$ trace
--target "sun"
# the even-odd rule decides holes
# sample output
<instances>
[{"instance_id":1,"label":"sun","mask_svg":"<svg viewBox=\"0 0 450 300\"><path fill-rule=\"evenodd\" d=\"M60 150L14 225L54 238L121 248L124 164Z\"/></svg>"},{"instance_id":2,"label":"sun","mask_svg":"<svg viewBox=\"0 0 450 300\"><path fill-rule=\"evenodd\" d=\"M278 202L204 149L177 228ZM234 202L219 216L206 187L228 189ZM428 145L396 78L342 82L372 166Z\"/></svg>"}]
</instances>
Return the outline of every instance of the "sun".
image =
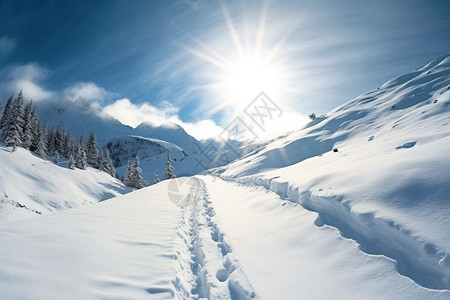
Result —
<instances>
[{"instance_id":1,"label":"sun","mask_svg":"<svg viewBox=\"0 0 450 300\"><path fill-rule=\"evenodd\" d=\"M278 94L284 85L282 73L279 69L258 57L247 55L230 63L225 71L224 80L224 85L227 95L227 104L238 110L248 102L253 100L254 97L263 91L271 95Z\"/></svg>"},{"instance_id":2,"label":"sun","mask_svg":"<svg viewBox=\"0 0 450 300\"><path fill-rule=\"evenodd\" d=\"M180 45L186 50L208 63L208 67L214 66L212 71L205 73L206 77L203 81L208 82L202 88L213 92L211 98L215 105L209 112L211 115L223 109L230 111L235 118L238 114L262 92L273 98L281 99L286 92L290 92L289 79L293 74L286 72L285 59L279 57L279 52L288 37L282 36L278 42L271 44L271 48L265 48L263 42L265 35L265 23L268 10L268 0L263 6L259 22L252 35L243 37L238 33L246 30L238 31L230 16L224 3L222 2L223 15L228 29L230 40L224 43L220 43L218 48L215 43L205 43L193 38L197 48L185 45ZM217 39L221 41L222 37Z\"/></svg>"}]
</instances>

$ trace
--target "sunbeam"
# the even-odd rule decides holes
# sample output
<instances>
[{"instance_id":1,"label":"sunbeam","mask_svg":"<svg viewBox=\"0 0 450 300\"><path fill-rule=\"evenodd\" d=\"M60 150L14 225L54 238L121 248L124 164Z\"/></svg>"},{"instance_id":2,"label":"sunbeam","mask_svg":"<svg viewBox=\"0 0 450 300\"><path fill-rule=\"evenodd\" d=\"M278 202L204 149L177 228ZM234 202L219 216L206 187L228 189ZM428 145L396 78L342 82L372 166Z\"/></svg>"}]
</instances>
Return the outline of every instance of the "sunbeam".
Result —
<instances>
[{"instance_id":1,"label":"sunbeam","mask_svg":"<svg viewBox=\"0 0 450 300\"><path fill-rule=\"evenodd\" d=\"M246 39L239 35L238 30L225 4L221 3L223 16L229 36L232 42L230 49L219 49L213 46L213 42L208 43L201 41L197 38L192 39L199 48L194 48L190 46L181 46L187 51L216 68L216 72L209 72L202 88L213 92L215 96L213 101L218 102L210 112L215 113L222 109L227 109L234 116L238 115L259 93L263 91L273 97L281 99L284 93L294 90L289 84L289 79L294 73L288 72L285 66L287 60L286 57L277 57L278 51L289 37L290 33L282 37L270 49L264 46L266 23L269 10L269 1L264 1L257 26L254 30L255 34L250 38Z\"/></svg>"}]
</instances>

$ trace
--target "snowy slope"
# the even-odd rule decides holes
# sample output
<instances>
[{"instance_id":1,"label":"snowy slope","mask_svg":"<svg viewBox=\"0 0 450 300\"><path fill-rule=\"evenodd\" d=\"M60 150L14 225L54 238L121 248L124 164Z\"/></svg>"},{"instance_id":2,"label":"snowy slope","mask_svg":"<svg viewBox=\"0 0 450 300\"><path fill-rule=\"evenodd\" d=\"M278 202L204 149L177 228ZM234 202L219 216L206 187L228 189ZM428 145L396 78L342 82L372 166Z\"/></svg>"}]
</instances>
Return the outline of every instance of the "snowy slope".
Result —
<instances>
[{"instance_id":1,"label":"snowy slope","mask_svg":"<svg viewBox=\"0 0 450 300\"><path fill-rule=\"evenodd\" d=\"M334 228L315 226L316 214L297 205L281 199L278 195L263 188L250 188L234 183L229 183L210 176L203 176L186 180L169 180L141 190L87 207L78 208L45 216L0 225L0 244L9 246L3 249L0 259L0 294L3 298L48 299L107 299L297 299L301 298L328 299L448 299L450 292L426 289L398 273L394 261L381 256L365 254L351 239L343 238ZM174 205L174 193L184 196L179 206Z\"/></svg>"},{"instance_id":2,"label":"snowy slope","mask_svg":"<svg viewBox=\"0 0 450 300\"><path fill-rule=\"evenodd\" d=\"M63 162L59 165L49 161L44 160L21 148L13 152L8 147L0 147L0 222L40 215L44 215L52 212L94 203L126 193L132 190L124 186L121 182L104 172L91 168L84 170L77 169L73 170L67 168L67 164Z\"/></svg>"},{"instance_id":3,"label":"snowy slope","mask_svg":"<svg viewBox=\"0 0 450 300\"><path fill-rule=\"evenodd\" d=\"M166 189L160 184L161 189L143 190L90 206L60 212L38 218L33 218L0 225L0 244L9 246L3 248L0 257L0 298L5 299L142 299L150 297L152 299L170 298L173 294L173 281L176 276L176 252L174 240L180 216L180 209L168 200Z\"/></svg>"}]
</instances>

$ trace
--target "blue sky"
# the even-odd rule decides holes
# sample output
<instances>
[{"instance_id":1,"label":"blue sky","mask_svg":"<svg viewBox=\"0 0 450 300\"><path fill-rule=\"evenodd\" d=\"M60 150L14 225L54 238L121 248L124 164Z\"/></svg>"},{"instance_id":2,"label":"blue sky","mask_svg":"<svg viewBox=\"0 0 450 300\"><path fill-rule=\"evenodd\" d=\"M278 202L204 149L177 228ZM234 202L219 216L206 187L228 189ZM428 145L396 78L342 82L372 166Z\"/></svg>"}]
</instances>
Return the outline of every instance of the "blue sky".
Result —
<instances>
[{"instance_id":1,"label":"blue sky","mask_svg":"<svg viewBox=\"0 0 450 300\"><path fill-rule=\"evenodd\" d=\"M272 96L295 114L324 113L368 90L375 88L391 78L411 71L450 50L450 1L444 1L223 1L189 0L167 1L20 1L0 1L0 93L2 97L23 87L25 95L38 101L43 99L82 98L108 108L108 112L128 123L135 123L145 120L160 123L167 119L181 123L198 138L207 135L200 127L226 126L230 116L238 113L241 104L252 100L252 90L242 94L230 93L230 89L236 89L236 83L230 84L234 77L244 74L238 81L247 84L246 77L260 77L254 72L241 68L236 72L236 62L251 58L257 53L261 59L269 62L263 71L272 74L265 79L278 82L273 88Z\"/></svg>"}]
</instances>

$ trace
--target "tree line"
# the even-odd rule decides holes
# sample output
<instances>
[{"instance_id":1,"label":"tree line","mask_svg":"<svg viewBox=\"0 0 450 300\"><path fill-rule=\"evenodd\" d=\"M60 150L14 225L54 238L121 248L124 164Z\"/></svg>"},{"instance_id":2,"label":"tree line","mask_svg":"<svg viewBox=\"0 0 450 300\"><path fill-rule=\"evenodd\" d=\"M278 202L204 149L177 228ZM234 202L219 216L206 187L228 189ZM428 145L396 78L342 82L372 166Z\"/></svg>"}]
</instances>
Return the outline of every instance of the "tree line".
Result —
<instances>
[{"instance_id":1,"label":"tree line","mask_svg":"<svg viewBox=\"0 0 450 300\"><path fill-rule=\"evenodd\" d=\"M0 141L15 151L17 146L33 152L40 157L45 159L46 155L52 156L56 163L60 158L64 158L68 160L68 167L72 169L78 168L85 169L89 165L100 170L104 171L114 177L116 177L115 169L111 159L109 151L106 147L99 151L97 147L95 134L92 131L86 141L83 134L77 139L71 136L70 131L66 130L61 124L55 128L48 128L40 121L35 107L33 107L32 101L24 105L23 95L22 90L15 99L13 95L9 97L4 108L0 121Z\"/></svg>"},{"instance_id":2,"label":"tree line","mask_svg":"<svg viewBox=\"0 0 450 300\"><path fill-rule=\"evenodd\" d=\"M133 188L140 189L146 186L148 186L148 182L145 181L142 176L142 170L139 165L140 165L139 158L136 154L134 162L128 161L127 169L122 179L123 183L128 186ZM177 177L173 174L174 168L171 164L172 160L170 156L170 152L167 152L165 167L165 174L164 179L171 179ZM160 182L157 170L154 170L154 179L153 184Z\"/></svg>"}]
</instances>

